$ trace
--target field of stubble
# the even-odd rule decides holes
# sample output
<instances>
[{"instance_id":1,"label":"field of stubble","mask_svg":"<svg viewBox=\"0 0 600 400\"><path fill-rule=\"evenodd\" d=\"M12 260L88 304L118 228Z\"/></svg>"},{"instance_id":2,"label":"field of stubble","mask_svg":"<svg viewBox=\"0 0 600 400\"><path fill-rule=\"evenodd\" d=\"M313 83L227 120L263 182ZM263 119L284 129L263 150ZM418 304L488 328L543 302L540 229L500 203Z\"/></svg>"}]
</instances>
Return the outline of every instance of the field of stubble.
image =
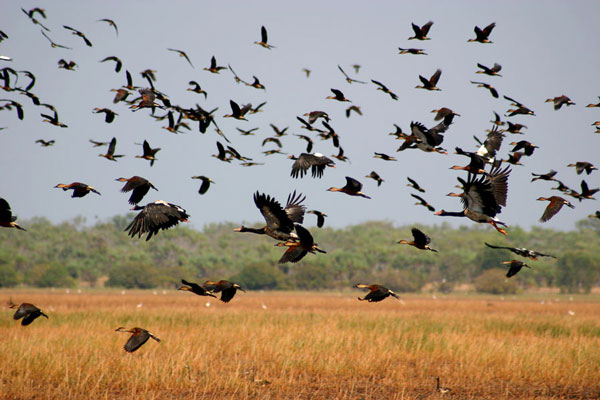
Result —
<instances>
[{"instance_id":1,"label":"field of stubble","mask_svg":"<svg viewBox=\"0 0 600 400\"><path fill-rule=\"evenodd\" d=\"M0 296L38 305L51 319L40 318L27 328L12 320L13 309L4 308L0 315L0 399L322 399L412 399L439 398L482 399L549 398L600 399L600 303L597 298L569 301L568 297L547 296L543 304L539 299L461 298L404 297L402 302L390 298L377 305L356 301L360 292L340 294L290 293L240 293L230 304L171 290L165 293L148 291L69 293L63 291L0 291ZM122 348L129 334L113 332L118 326L147 328L162 340L160 344L151 340L136 352L128 355ZM452 391L441 395L435 391L435 376Z\"/></svg>"}]
</instances>

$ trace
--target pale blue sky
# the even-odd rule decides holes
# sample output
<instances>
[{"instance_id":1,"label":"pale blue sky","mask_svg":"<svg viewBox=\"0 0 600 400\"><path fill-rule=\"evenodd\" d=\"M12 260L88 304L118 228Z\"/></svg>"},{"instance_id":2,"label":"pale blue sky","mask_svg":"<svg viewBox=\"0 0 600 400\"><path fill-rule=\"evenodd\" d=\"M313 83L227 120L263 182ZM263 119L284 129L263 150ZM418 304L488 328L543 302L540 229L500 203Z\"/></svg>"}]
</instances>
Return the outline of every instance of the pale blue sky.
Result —
<instances>
[{"instance_id":1,"label":"pale blue sky","mask_svg":"<svg viewBox=\"0 0 600 400\"><path fill-rule=\"evenodd\" d=\"M4 151L0 164L0 196L8 200L20 220L42 215L57 223L81 215L89 222L128 212L127 196L115 178L139 175L150 179L160 191L149 193L142 203L161 199L181 205L190 213L192 225L198 228L213 221L256 222L262 219L252 200L253 191L267 192L283 202L293 189L307 194L306 206L328 213L327 225L338 227L370 220L388 220L398 224L472 223L434 216L422 207L415 206L405 176L413 177L428 191L423 196L438 209L459 211L459 200L443 196L454 189L458 173L448 167L468 161L457 155L427 154L417 150L395 153L401 142L388 135L395 122L408 132L411 120L434 125L432 109L447 106L461 114L446 134L443 148L474 150L473 134L483 138L494 110L503 115L510 103L470 84L470 80L484 81L535 110L537 117L517 116L510 120L528 125L524 135L507 135L500 153L505 159L511 141L526 139L539 146L533 157L521 159L524 166L514 166L509 182L508 205L498 217L509 225L573 228L575 222L598 209L597 201L576 202L576 210L564 209L547 224L537 222L547 203L537 202L536 197L559 194L548 181L530 184L531 172L559 171L558 178L577 191L584 177L591 188L600 186L600 172L580 177L566 164L583 160L598 164L600 137L589 124L600 119L600 110L584 106L598 101L600 90L596 77L600 64L597 24L600 6L597 1L409 2L307 1L199 2L79 2L11 2L3 5L0 27L10 38L0 43L0 53L15 59L0 65L30 71L38 77L32 92L57 107L61 121L70 126L65 130L43 123L39 114L47 112L16 92L2 92L0 96L21 102L25 108L25 121L18 121L14 112L0 111L0 146ZM196 103L209 110L219 106L217 122L239 152L266 165L248 168L215 160L217 136L212 127L202 136L193 122L191 132L175 135L160 128L164 123L151 120L146 109L133 114L123 103L113 105L111 89L125 84L125 68L133 74L135 85L146 86L138 72L148 68L158 70L156 88L169 95L171 102L188 108ZM337 162L337 169L326 169L323 179L292 179L289 175L292 162L283 156L262 156L261 140L273 135L270 123L298 134L306 134L294 117L313 110L327 110L350 163ZM203 71L214 54L220 66L230 64L244 80L256 75L267 88L266 92L236 84L228 70L216 75ZM50 38L74 50L54 49L20 10L45 7ZM376 90L374 85L347 84L337 69L338 63L352 76L354 63L362 65L356 79L381 81L399 96L399 102ZM256 105L267 100L264 112L248 116L249 122L221 118L230 111L229 100ZM329 186L342 186L346 175L359 179L372 201L325 191ZM89 183L103 194L74 199L54 185L76 181ZM97 156L106 148L93 148L88 139L107 140L118 137L117 153L127 155L115 163ZM324 99L336 87L363 110L363 116L344 117L347 104ZM134 156L142 151L135 143L145 139L161 149L154 167ZM417 90L419 73L428 76L441 67L440 93ZM490 45L467 43L476 24L482 27L496 21ZM412 34L411 21L421 25L430 20L435 21L426 42L406 40ZM556 111L543 100L565 93L578 104ZM305 150L305 142L293 136L282 137L283 150L297 155ZM502 65L501 78L475 74L477 62ZM199 181L191 180L191 175L207 175L217 182L203 197L198 194ZM93 107L109 107L119 114L111 125L92 112ZM66 24L84 32L94 45L90 48L61 27ZM424 47L429 56L398 55L397 47ZM315 138L315 151L328 155L338 153L331 143ZM260 38L261 24L268 28L271 51L252 44ZM189 80L197 80L208 93L208 98L186 91ZM113 64L97 62L114 54L125 63L120 74L114 73ZM74 72L57 69L58 59L74 60L80 67ZM398 163L373 159L373 152L385 152L398 158ZM167 47L186 51L196 69L191 67ZM386 180L380 187L364 176L375 170ZM113 18L119 26L119 37L107 24L95 22L101 18ZM241 137L235 128L259 128L255 136ZM33 142L39 138L56 140L54 147L42 148ZM314 216L307 215L307 227L316 223ZM305 67L313 71L308 80L301 70Z\"/></svg>"}]
</instances>

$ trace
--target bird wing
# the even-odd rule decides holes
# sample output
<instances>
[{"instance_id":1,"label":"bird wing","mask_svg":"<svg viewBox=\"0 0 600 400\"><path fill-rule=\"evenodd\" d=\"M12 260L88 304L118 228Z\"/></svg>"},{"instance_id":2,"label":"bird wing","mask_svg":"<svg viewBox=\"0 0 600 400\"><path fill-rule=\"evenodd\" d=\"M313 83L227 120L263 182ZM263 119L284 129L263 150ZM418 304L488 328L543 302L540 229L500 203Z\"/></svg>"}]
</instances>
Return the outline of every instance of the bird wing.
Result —
<instances>
[{"instance_id":1,"label":"bird wing","mask_svg":"<svg viewBox=\"0 0 600 400\"><path fill-rule=\"evenodd\" d=\"M263 216L269 229L284 232L290 234L294 229L294 224L286 212L278 201L268 195L262 194L257 191L254 195L254 201L256 206Z\"/></svg>"},{"instance_id":2,"label":"bird wing","mask_svg":"<svg viewBox=\"0 0 600 400\"><path fill-rule=\"evenodd\" d=\"M357 180L346 175L345 180L346 178L346 183L345 187L349 189L353 192L357 192L361 191L362 187L362 183L361 183Z\"/></svg>"},{"instance_id":3,"label":"bird wing","mask_svg":"<svg viewBox=\"0 0 600 400\"><path fill-rule=\"evenodd\" d=\"M134 334L129 338L124 347L125 350L130 353L136 351L140 347L147 342L150 337L149 332L143 329L138 333Z\"/></svg>"},{"instance_id":4,"label":"bird wing","mask_svg":"<svg viewBox=\"0 0 600 400\"><path fill-rule=\"evenodd\" d=\"M433 21L429 21L420 28L422 29L420 29L423 34L423 36L427 36L428 33L430 29L433 24Z\"/></svg>"},{"instance_id":5,"label":"bird wing","mask_svg":"<svg viewBox=\"0 0 600 400\"><path fill-rule=\"evenodd\" d=\"M564 199L558 196L552 196L556 199L552 199L546 208L541 218L540 219L541 222L545 222L549 220L560 211L560 210L563 206L563 203Z\"/></svg>"},{"instance_id":6,"label":"bird wing","mask_svg":"<svg viewBox=\"0 0 600 400\"><path fill-rule=\"evenodd\" d=\"M417 244L426 245L430 243L431 242L431 238L418 229L417 228L413 228L412 227L411 232L414 238L415 243Z\"/></svg>"},{"instance_id":7,"label":"bird wing","mask_svg":"<svg viewBox=\"0 0 600 400\"><path fill-rule=\"evenodd\" d=\"M116 141L117 143L116 137L113 137L109 145L109 147L107 153L108 154L113 155L116 147Z\"/></svg>"},{"instance_id":8,"label":"bird wing","mask_svg":"<svg viewBox=\"0 0 600 400\"><path fill-rule=\"evenodd\" d=\"M262 43L267 44L268 40L267 31L265 27L263 25L261 28L261 39Z\"/></svg>"},{"instance_id":9,"label":"bird wing","mask_svg":"<svg viewBox=\"0 0 600 400\"><path fill-rule=\"evenodd\" d=\"M437 82L438 82L442 72L441 69L437 69L431 77L429 81L430 82L432 86L436 86Z\"/></svg>"},{"instance_id":10,"label":"bird wing","mask_svg":"<svg viewBox=\"0 0 600 400\"><path fill-rule=\"evenodd\" d=\"M300 204L305 200L305 196L301 194L296 195L295 189L294 192L288 195L286 206L284 210L290 220L296 223L303 223L303 219L306 207Z\"/></svg>"}]
</instances>

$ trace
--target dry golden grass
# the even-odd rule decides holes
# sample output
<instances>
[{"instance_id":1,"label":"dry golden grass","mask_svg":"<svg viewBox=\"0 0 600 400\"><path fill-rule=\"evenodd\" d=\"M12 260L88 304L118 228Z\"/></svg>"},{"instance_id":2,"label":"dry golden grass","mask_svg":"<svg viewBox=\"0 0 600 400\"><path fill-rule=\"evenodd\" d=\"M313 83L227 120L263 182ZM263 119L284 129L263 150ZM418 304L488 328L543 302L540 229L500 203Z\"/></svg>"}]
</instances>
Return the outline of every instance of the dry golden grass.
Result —
<instances>
[{"instance_id":1,"label":"dry golden grass","mask_svg":"<svg viewBox=\"0 0 600 400\"><path fill-rule=\"evenodd\" d=\"M591 300L557 301L484 299L406 297L402 303L390 298L379 304L369 304L355 300L361 292L338 294L268 293L240 293L229 305L183 292L153 293L144 291L76 293L31 291L0 291L0 296L19 302L32 302L44 310L51 319L38 319L30 327L22 327L12 319L12 310L3 308L0 321L0 398L5 399L326 399L413 399L438 398L483 399L549 398L600 399L600 303ZM122 347L130 335L113 331L119 326L146 328L163 340L160 344L150 340L134 354L126 354ZM452 391L442 395L435 392L435 376Z\"/></svg>"}]
</instances>

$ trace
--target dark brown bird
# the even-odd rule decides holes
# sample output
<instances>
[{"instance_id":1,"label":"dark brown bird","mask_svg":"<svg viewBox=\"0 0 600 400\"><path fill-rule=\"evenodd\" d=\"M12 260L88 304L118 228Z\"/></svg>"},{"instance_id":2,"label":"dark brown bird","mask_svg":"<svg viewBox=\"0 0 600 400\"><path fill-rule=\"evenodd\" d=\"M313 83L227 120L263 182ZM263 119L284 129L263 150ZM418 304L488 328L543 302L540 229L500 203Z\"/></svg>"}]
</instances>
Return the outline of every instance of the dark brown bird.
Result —
<instances>
[{"instance_id":1,"label":"dark brown bird","mask_svg":"<svg viewBox=\"0 0 600 400\"><path fill-rule=\"evenodd\" d=\"M18 320L22 318L21 325L26 326L32 323L36 319L41 316L42 316L48 319L48 316L44 313L39 308L32 304L28 303L23 303L19 305L15 304L11 300L9 303L9 308L13 309L15 308L17 309L13 316L13 320Z\"/></svg>"},{"instance_id":2,"label":"dark brown bird","mask_svg":"<svg viewBox=\"0 0 600 400\"><path fill-rule=\"evenodd\" d=\"M342 66L338 65L338 68L340 71L344 76L347 82L350 84L353 82L364 84L366 84L366 82L357 80L349 77L341 67ZM337 97L337 94L336 95Z\"/></svg>"},{"instance_id":3,"label":"dark brown bird","mask_svg":"<svg viewBox=\"0 0 600 400\"><path fill-rule=\"evenodd\" d=\"M220 300L226 303L230 301L235 295L238 290L245 291L240 285L226 280L221 280L217 282L210 281L206 281L203 285L205 289L213 293L221 293Z\"/></svg>"},{"instance_id":4,"label":"dark brown bird","mask_svg":"<svg viewBox=\"0 0 600 400\"><path fill-rule=\"evenodd\" d=\"M593 195L599 191L600 191L600 188L589 189L588 184L584 181L586 180L582 180L581 183L581 194L580 192L578 197L577 195L578 200L581 201L584 199L594 199Z\"/></svg>"},{"instance_id":5,"label":"dark brown bird","mask_svg":"<svg viewBox=\"0 0 600 400\"><path fill-rule=\"evenodd\" d=\"M522 152L516 152L512 154L510 154L508 155L508 159L504 160L506 162L510 164L517 165L523 165L520 161L521 157L525 154Z\"/></svg>"},{"instance_id":6,"label":"dark brown bird","mask_svg":"<svg viewBox=\"0 0 600 400\"><path fill-rule=\"evenodd\" d=\"M230 101L230 106L232 110L232 114L227 114L223 116L225 117L229 117L234 118L239 120L243 120L247 121L248 120L244 117L246 113L250 110L251 106L251 105L247 104L241 108L239 106L235 101L231 100Z\"/></svg>"},{"instance_id":7,"label":"dark brown bird","mask_svg":"<svg viewBox=\"0 0 600 400\"><path fill-rule=\"evenodd\" d=\"M451 115L456 116L460 116L460 114L456 113L452 110L446 107L443 107L439 109L435 109L430 112L435 113L437 114L434 118L435 121L439 121L444 119L448 116Z\"/></svg>"},{"instance_id":8,"label":"dark brown bird","mask_svg":"<svg viewBox=\"0 0 600 400\"><path fill-rule=\"evenodd\" d=\"M105 122L107 123L111 123L113 122L116 115L119 115L115 112L107 108L94 108L93 112L97 114L100 113L105 113Z\"/></svg>"},{"instance_id":9,"label":"dark brown bird","mask_svg":"<svg viewBox=\"0 0 600 400\"><path fill-rule=\"evenodd\" d=\"M421 205L427 208L429 211L434 212L435 212L435 209L431 204L421 197L417 195L413 194L410 195L417 200L419 201L414 205Z\"/></svg>"},{"instance_id":10,"label":"dark brown bird","mask_svg":"<svg viewBox=\"0 0 600 400\"><path fill-rule=\"evenodd\" d=\"M116 155L114 154L116 147L116 137L113 137L109 145L108 150L106 154L99 154L99 156L115 162L117 161L117 158L124 157L124 155Z\"/></svg>"},{"instance_id":11,"label":"dark brown bird","mask_svg":"<svg viewBox=\"0 0 600 400\"><path fill-rule=\"evenodd\" d=\"M188 82L189 85L192 85L192 87L187 89L187 91L191 91L199 94L203 94L206 100L207 96L207 92L201 89L200 85L195 81L194 82L193 80Z\"/></svg>"},{"instance_id":12,"label":"dark brown bird","mask_svg":"<svg viewBox=\"0 0 600 400\"><path fill-rule=\"evenodd\" d=\"M308 153L302 153L299 157L289 156L287 157L296 161L292 166L292 170L290 175L294 178L302 178L307 172L310 167L313 178L321 178L326 167L330 167L335 168L335 163L330 159L319 153L310 154Z\"/></svg>"},{"instance_id":13,"label":"dark brown bird","mask_svg":"<svg viewBox=\"0 0 600 400\"><path fill-rule=\"evenodd\" d=\"M535 116L535 114L531 109L527 107L523 104L505 95L503 97L512 103L510 104L517 108L507 110L508 115L504 115L509 117L517 115L530 115Z\"/></svg>"},{"instance_id":14,"label":"dark brown bird","mask_svg":"<svg viewBox=\"0 0 600 400\"><path fill-rule=\"evenodd\" d=\"M442 90L436 86L438 82L442 72L441 69L437 69L432 76L428 79L419 74L419 78L423 85L418 85L414 88L420 88L432 91L436 90L438 91Z\"/></svg>"},{"instance_id":15,"label":"dark brown bird","mask_svg":"<svg viewBox=\"0 0 600 400\"><path fill-rule=\"evenodd\" d=\"M378 158L387 161L397 161L396 158L393 157L383 153L380 153L374 152L374 158Z\"/></svg>"},{"instance_id":16,"label":"dark brown bird","mask_svg":"<svg viewBox=\"0 0 600 400\"><path fill-rule=\"evenodd\" d=\"M559 196L552 196L548 198L544 197L541 197L536 200L541 201L550 201L543 214L539 221L546 222L559 212L561 208L565 205L571 208L575 208L570 202Z\"/></svg>"},{"instance_id":17,"label":"dark brown bird","mask_svg":"<svg viewBox=\"0 0 600 400\"><path fill-rule=\"evenodd\" d=\"M240 135L245 136L254 135L254 132L258 130L259 129L258 127L246 130L245 130L241 128L237 128L236 126L236 130L237 130L242 134Z\"/></svg>"},{"instance_id":18,"label":"dark brown bird","mask_svg":"<svg viewBox=\"0 0 600 400\"><path fill-rule=\"evenodd\" d=\"M502 68L500 64L496 63L491 67L488 67L480 63L477 63L477 67L481 69L481 70L476 71L476 73L481 74L485 74L491 76L497 76L501 77L502 75L499 74Z\"/></svg>"},{"instance_id":19,"label":"dark brown bird","mask_svg":"<svg viewBox=\"0 0 600 400\"><path fill-rule=\"evenodd\" d=\"M73 191L72 198L83 197L90 192L97 193L95 194L101 195L95 188L84 183L74 182L70 184L57 184L54 188L62 188L64 191L72 189Z\"/></svg>"},{"instance_id":20,"label":"dark brown bird","mask_svg":"<svg viewBox=\"0 0 600 400\"><path fill-rule=\"evenodd\" d=\"M118 57L114 56L108 56L110 57L106 57L103 59L99 61L102 62L111 61L115 62L115 71L116 73L120 72L120 71L122 67L122 62Z\"/></svg>"},{"instance_id":21,"label":"dark brown bird","mask_svg":"<svg viewBox=\"0 0 600 400\"><path fill-rule=\"evenodd\" d=\"M478 88L479 87L482 87L489 90L491 95L495 98L497 98L500 96L499 95L496 89L491 85L483 82L479 82L471 81L472 84L476 84Z\"/></svg>"},{"instance_id":22,"label":"dark brown bird","mask_svg":"<svg viewBox=\"0 0 600 400\"><path fill-rule=\"evenodd\" d=\"M545 102L552 102L554 106L554 110L559 110L563 105L568 106L577 104L573 102L570 98L563 94L563 95L552 98L545 100Z\"/></svg>"},{"instance_id":23,"label":"dark brown bird","mask_svg":"<svg viewBox=\"0 0 600 400\"><path fill-rule=\"evenodd\" d=\"M409 184L407 184L407 186L412 187L416 190L420 192L425 193L425 190L422 188L420 186L417 182L409 177L407 177L408 182L409 180Z\"/></svg>"},{"instance_id":24,"label":"dark brown bird","mask_svg":"<svg viewBox=\"0 0 600 400\"><path fill-rule=\"evenodd\" d=\"M385 93L389 94L392 99L394 100L398 100L398 96L385 86L385 85L378 81L376 81L372 79L371 82L378 86L376 90L380 90Z\"/></svg>"},{"instance_id":25,"label":"dark brown bird","mask_svg":"<svg viewBox=\"0 0 600 400\"><path fill-rule=\"evenodd\" d=\"M180 57L184 57L193 69L194 67L191 61L185 51L169 48L167 48L167 50L178 53Z\"/></svg>"},{"instance_id":26,"label":"dark brown bird","mask_svg":"<svg viewBox=\"0 0 600 400\"><path fill-rule=\"evenodd\" d=\"M68 26L64 25L63 24L63 28L64 28L71 31L73 35L79 36L80 37L84 40L85 44L89 47L92 47L92 44L84 34L80 31Z\"/></svg>"},{"instance_id":27,"label":"dark brown bird","mask_svg":"<svg viewBox=\"0 0 600 400\"><path fill-rule=\"evenodd\" d=\"M586 107L600 107L600 96L598 96L599 100L599 102L594 104L590 103L591 104L586 105Z\"/></svg>"},{"instance_id":28,"label":"dark brown bird","mask_svg":"<svg viewBox=\"0 0 600 400\"><path fill-rule=\"evenodd\" d=\"M89 142L90 142L94 145L93 147L109 146L109 142L105 142L97 141L90 139Z\"/></svg>"},{"instance_id":29,"label":"dark brown bird","mask_svg":"<svg viewBox=\"0 0 600 400\"><path fill-rule=\"evenodd\" d=\"M378 188L384 180L374 171L370 171L372 172L368 175L364 177L372 179L374 179L377 183Z\"/></svg>"},{"instance_id":30,"label":"dark brown bird","mask_svg":"<svg viewBox=\"0 0 600 400\"><path fill-rule=\"evenodd\" d=\"M43 122L47 122L51 124L52 125L57 126L62 128L66 128L69 127L65 124L59 121L57 112L55 111L54 110L54 115L52 116L45 114L39 114L44 118Z\"/></svg>"},{"instance_id":31,"label":"dark brown bird","mask_svg":"<svg viewBox=\"0 0 600 400\"><path fill-rule=\"evenodd\" d=\"M185 291L189 291L197 295L202 296L207 296L216 298L216 296L209 291L204 284L201 285L187 281L182 279L181 281L183 285L187 285L179 288L178 289L178 290Z\"/></svg>"},{"instance_id":32,"label":"dark brown bird","mask_svg":"<svg viewBox=\"0 0 600 400\"><path fill-rule=\"evenodd\" d=\"M344 155L344 151L342 147L340 145L339 150L337 155L332 155L332 157L337 159L343 162L345 162L349 160L347 156Z\"/></svg>"},{"instance_id":33,"label":"dark brown bird","mask_svg":"<svg viewBox=\"0 0 600 400\"><path fill-rule=\"evenodd\" d=\"M557 171L553 170L551 170L551 171L545 174L539 174L531 173L531 175L535 177L531 179L531 182L538 180L554 181L557 180L553 177L557 174Z\"/></svg>"},{"instance_id":34,"label":"dark brown bird","mask_svg":"<svg viewBox=\"0 0 600 400\"><path fill-rule=\"evenodd\" d=\"M536 251L525 249L527 248L518 248L501 246L497 246L491 245L486 242L483 242L489 247L495 249L505 249L510 251L520 256L529 258L532 260L536 260L540 257L547 257L556 258L555 256L541 253Z\"/></svg>"},{"instance_id":35,"label":"dark brown bird","mask_svg":"<svg viewBox=\"0 0 600 400\"><path fill-rule=\"evenodd\" d=\"M599 168L597 168L592 164L588 162L583 161L583 162L579 161L579 162L568 164L567 167L575 167L577 175L578 174L579 175L583 172L585 171L587 175L591 174L593 170L597 170Z\"/></svg>"},{"instance_id":36,"label":"dark brown bird","mask_svg":"<svg viewBox=\"0 0 600 400\"><path fill-rule=\"evenodd\" d=\"M400 297L392 291L383 286L378 284L374 284L368 285L359 283L359 284L354 285L354 288L365 288L370 290L364 298L357 297L361 301L367 300L369 302L377 302L381 301L390 296L400 300Z\"/></svg>"},{"instance_id":37,"label":"dark brown bird","mask_svg":"<svg viewBox=\"0 0 600 400\"><path fill-rule=\"evenodd\" d=\"M114 28L117 38L118 36L118 27L116 23L111 19L104 18L97 21L98 22L105 22L109 24L110 26Z\"/></svg>"},{"instance_id":38,"label":"dark brown bird","mask_svg":"<svg viewBox=\"0 0 600 400\"><path fill-rule=\"evenodd\" d=\"M316 122L318 118L322 118L329 123L330 119L327 113L322 111L312 111L304 114L302 115L308 117L308 124L312 124ZM301 120L300 118L297 119Z\"/></svg>"},{"instance_id":39,"label":"dark brown bird","mask_svg":"<svg viewBox=\"0 0 600 400\"><path fill-rule=\"evenodd\" d=\"M44 37L50 42L52 48L59 48L68 49L72 49L72 48L56 43L42 30L41 32ZM44 27L47 31L48 29Z\"/></svg>"},{"instance_id":40,"label":"dark brown bird","mask_svg":"<svg viewBox=\"0 0 600 400\"><path fill-rule=\"evenodd\" d=\"M288 240L298 238L294 232L294 223L302 223L305 211L305 206L301 204L306 198L301 194L296 195L296 191L288 195L285 209L280 203L270 196L265 194L262 194L257 191L254 195L254 201L256 206L260 211L266 221L266 225L260 228L250 228L243 226L235 229L236 232L249 232L257 234L265 234L277 240Z\"/></svg>"},{"instance_id":41,"label":"dark brown bird","mask_svg":"<svg viewBox=\"0 0 600 400\"><path fill-rule=\"evenodd\" d=\"M501 131L504 132L508 132L514 134L522 134L521 129L523 129L523 128L527 129L527 126L517 123L513 123L509 121L506 121L507 125L508 123L508 128L504 130Z\"/></svg>"},{"instance_id":42,"label":"dark brown bird","mask_svg":"<svg viewBox=\"0 0 600 400\"><path fill-rule=\"evenodd\" d=\"M26 229L23 228L16 223L17 217L12 215L12 212L10 206L6 200L0 197L0 227L14 228L25 231Z\"/></svg>"},{"instance_id":43,"label":"dark brown bird","mask_svg":"<svg viewBox=\"0 0 600 400\"><path fill-rule=\"evenodd\" d=\"M336 100L342 102L350 102L350 100L346 98L342 92L340 90L331 88L331 92L335 95L333 96L327 96L326 99L331 99Z\"/></svg>"},{"instance_id":44,"label":"dark brown bird","mask_svg":"<svg viewBox=\"0 0 600 400\"><path fill-rule=\"evenodd\" d=\"M263 26L261 26L261 38L260 42L255 42L253 43L261 46L267 49L271 49L275 47L267 43L268 41L267 31L265 27Z\"/></svg>"},{"instance_id":45,"label":"dark brown bird","mask_svg":"<svg viewBox=\"0 0 600 400\"><path fill-rule=\"evenodd\" d=\"M151 188L157 191L158 190L151 182L144 178L139 176L134 176L130 178L119 178L115 181L123 182L127 182L120 191L124 193L131 191L133 191L128 201L130 204L134 205L140 202L150 189Z\"/></svg>"},{"instance_id":46,"label":"dark brown bird","mask_svg":"<svg viewBox=\"0 0 600 400\"><path fill-rule=\"evenodd\" d=\"M313 214L317 216L317 226L318 228L322 228L324 224L325 220L325 217L327 217L327 215L320 211L316 210L310 210L305 213Z\"/></svg>"},{"instance_id":47,"label":"dark brown bird","mask_svg":"<svg viewBox=\"0 0 600 400\"><path fill-rule=\"evenodd\" d=\"M359 106L353 105L352 105L346 109L345 114L346 112L346 117L349 118L351 114L352 110L353 111L359 115L363 116L362 115L362 112Z\"/></svg>"},{"instance_id":48,"label":"dark brown bird","mask_svg":"<svg viewBox=\"0 0 600 400\"><path fill-rule=\"evenodd\" d=\"M466 166L453 166L449 169L458 170L463 170L468 172L472 174L484 174L486 173L484 169L486 163L486 159L482 156L476 153L472 152L467 152L456 146L455 150L455 154L462 155L470 157L470 163Z\"/></svg>"},{"instance_id":49,"label":"dark brown bird","mask_svg":"<svg viewBox=\"0 0 600 400\"><path fill-rule=\"evenodd\" d=\"M588 215L589 218L595 218L600 220L600 210L596 211L594 212L596 213Z\"/></svg>"},{"instance_id":50,"label":"dark brown bird","mask_svg":"<svg viewBox=\"0 0 600 400\"><path fill-rule=\"evenodd\" d=\"M412 28L415 34L416 35L408 38L410 40L414 39L421 40L430 40L430 39L427 35L430 29L433 24L433 21L430 21L420 27L414 23L412 23Z\"/></svg>"},{"instance_id":51,"label":"dark brown bird","mask_svg":"<svg viewBox=\"0 0 600 400\"><path fill-rule=\"evenodd\" d=\"M253 81L254 82L250 83L245 82L246 85L250 87L252 87L258 89L266 90L266 88L259 80L256 76L253 76ZM257 112L258 111L254 111L253 113Z\"/></svg>"},{"instance_id":52,"label":"dark brown bird","mask_svg":"<svg viewBox=\"0 0 600 400\"><path fill-rule=\"evenodd\" d=\"M119 88L121 89L112 89L110 90L116 92L116 94L113 100L113 104L114 102L115 104L121 101L125 101L126 99L130 94L130 92L125 89Z\"/></svg>"},{"instance_id":53,"label":"dark brown bird","mask_svg":"<svg viewBox=\"0 0 600 400\"><path fill-rule=\"evenodd\" d=\"M210 186L211 183L216 183L209 178L205 176L192 176L192 179L198 179L203 180L198 192L201 195L205 194L208 190Z\"/></svg>"},{"instance_id":54,"label":"dark brown bird","mask_svg":"<svg viewBox=\"0 0 600 400\"><path fill-rule=\"evenodd\" d=\"M523 141L515 142L511 142L510 145L515 146L511 151L512 152L516 152L520 150L524 150L524 155L529 156L533 154L535 149L540 147L534 145L526 140L521 140Z\"/></svg>"},{"instance_id":55,"label":"dark brown bird","mask_svg":"<svg viewBox=\"0 0 600 400\"><path fill-rule=\"evenodd\" d=\"M305 135L300 135L296 134L294 135L298 137L301 139L306 141L307 143L306 153L310 153L312 150L313 146L313 142L311 138Z\"/></svg>"},{"instance_id":56,"label":"dark brown bird","mask_svg":"<svg viewBox=\"0 0 600 400\"><path fill-rule=\"evenodd\" d=\"M418 229L413 227L411 230L413 237L413 241L401 240L396 243L401 244L407 244L415 247L422 250L429 250L434 252L438 251L429 246L430 241L431 243L431 238Z\"/></svg>"},{"instance_id":57,"label":"dark brown bird","mask_svg":"<svg viewBox=\"0 0 600 400\"><path fill-rule=\"evenodd\" d=\"M139 158L147 160L151 161L150 162L150 166L154 166L153 165L156 160L155 155L159 150L160 152L161 148L151 148L147 140L144 140L143 145L143 154L141 155L136 155L135 158Z\"/></svg>"},{"instance_id":58,"label":"dark brown bird","mask_svg":"<svg viewBox=\"0 0 600 400\"><path fill-rule=\"evenodd\" d=\"M346 184L343 188L330 187L327 191L337 192L341 192L347 194L351 196L360 196L368 199L372 198L361 192L362 187L362 183L355 179L347 176L346 179Z\"/></svg>"},{"instance_id":59,"label":"dark brown bird","mask_svg":"<svg viewBox=\"0 0 600 400\"><path fill-rule=\"evenodd\" d=\"M512 261L506 261L501 263L506 265L506 264L510 265L509 269L506 275L507 279L517 274L522 268L522 267L526 267L530 268L527 264L521 261L515 260L510 260Z\"/></svg>"},{"instance_id":60,"label":"dark brown bird","mask_svg":"<svg viewBox=\"0 0 600 400\"><path fill-rule=\"evenodd\" d=\"M42 139L39 139L34 142L36 143L41 143L39 144L43 147L47 147L51 146L55 144L55 140L52 140L46 141Z\"/></svg>"},{"instance_id":61,"label":"dark brown bird","mask_svg":"<svg viewBox=\"0 0 600 400\"><path fill-rule=\"evenodd\" d=\"M317 243L315 243L313 238L309 231L297 223L295 226L297 236L296 240L288 240L285 242L279 242L274 246L283 247L288 247L278 262L283 263L290 262L295 263L301 260L308 253L316 254L315 251L322 253L326 253L327 252L319 248Z\"/></svg>"},{"instance_id":62,"label":"dark brown bird","mask_svg":"<svg viewBox=\"0 0 600 400\"><path fill-rule=\"evenodd\" d=\"M482 29L477 26L475 26L474 31L477 37L473 39L469 39L468 42L490 43L494 43L493 42L489 40L489 36L496 25L495 22L493 22L487 26L483 29Z\"/></svg>"},{"instance_id":63,"label":"dark brown bird","mask_svg":"<svg viewBox=\"0 0 600 400\"><path fill-rule=\"evenodd\" d=\"M426 55L428 54L424 52L424 49L412 48L400 48L399 46L398 51L399 49L399 54L403 54L422 55Z\"/></svg>"},{"instance_id":64,"label":"dark brown bird","mask_svg":"<svg viewBox=\"0 0 600 400\"><path fill-rule=\"evenodd\" d=\"M142 210L125 229L132 238L137 234L139 239L145 233L149 233L145 240L147 241L161 230L165 230L177 225L180 222L188 222L189 215L187 214L186 210L177 205L160 200L157 200L142 207L137 205L130 210Z\"/></svg>"},{"instance_id":65,"label":"dark brown bird","mask_svg":"<svg viewBox=\"0 0 600 400\"><path fill-rule=\"evenodd\" d=\"M133 111L137 111L143 108L151 108L153 113L155 108L165 109L164 107L158 104L154 100L156 99L156 95L152 89L144 88L146 89L139 89L138 91L141 96L141 99L139 103L135 104L130 107Z\"/></svg>"},{"instance_id":66,"label":"dark brown bird","mask_svg":"<svg viewBox=\"0 0 600 400\"><path fill-rule=\"evenodd\" d=\"M203 69L212 73L219 73L220 70L226 69L226 67L221 66L217 66L216 58L213 56L212 55L210 67L206 68Z\"/></svg>"},{"instance_id":67,"label":"dark brown bird","mask_svg":"<svg viewBox=\"0 0 600 400\"><path fill-rule=\"evenodd\" d=\"M72 60L71 59L68 63L65 59L60 59L58 62L58 68L64 69L67 70L74 71L77 66L77 64Z\"/></svg>"},{"instance_id":68,"label":"dark brown bird","mask_svg":"<svg viewBox=\"0 0 600 400\"><path fill-rule=\"evenodd\" d=\"M137 350L151 338L160 343L160 339L155 336L151 333L143 328L135 327L128 330L124 327L118 327L115 331L119 332L123 332L132 333L132 334L124 346L125 352L131 353Z\"/></svg>"}]
</instances>

